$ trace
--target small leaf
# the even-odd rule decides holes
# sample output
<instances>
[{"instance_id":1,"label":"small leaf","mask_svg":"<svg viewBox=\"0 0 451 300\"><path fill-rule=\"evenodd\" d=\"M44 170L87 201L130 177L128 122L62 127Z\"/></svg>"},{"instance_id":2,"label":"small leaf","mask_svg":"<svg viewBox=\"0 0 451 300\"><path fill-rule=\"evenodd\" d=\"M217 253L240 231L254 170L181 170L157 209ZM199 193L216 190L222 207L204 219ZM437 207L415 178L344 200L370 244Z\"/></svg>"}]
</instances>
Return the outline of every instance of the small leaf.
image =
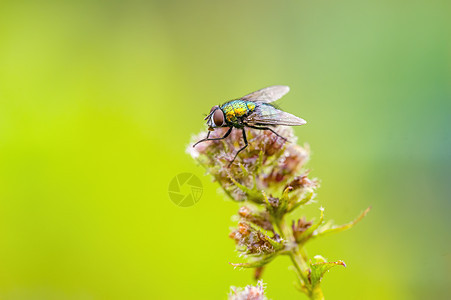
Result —
<instances>
[{"instance_id":1,"label":"small leaf","mask_svg":"<svg viewBox=\"0 0 451 300\"><path fill-rule=\"evenodd\" d=\"M277 255L268 255L262 258L251 262L245 263L230 263L229 261L229 264L235 267L250 268L257 268L265 266L267 264L273 260Z\"/></svg>"},{"instance_id":2,"label":"small leaf","mask_svg":"<svg viewBox=\"0 0 451 300\"><path fill-rule=\"evenodd\" d=\"M360 214L356 219L346 224L339 226L331 226L333 227L325 226L321 229L323 230L320 229L317 234L312 237L317 237L325 235L325 234L334 233L340 232L351 228L357 223L365 217L371 209L371 207L368 207L365 211Z\"/></svg>"},{"instance_id":3,"label":"small leaf","mask_svg":"<svg viewBox=\"0 0 451 300\"><path fill-rule=\"evenodd\" d=\"M333 267L340 265L346 267L346 264L342 261L341 260L334 262L327 262L322 256L318 255L314 257L313 264L311 260L310 264L310 268L308 277L310 284L314 287L319 284L321 280L325 273Z\"/></svg>"}]
</instances>

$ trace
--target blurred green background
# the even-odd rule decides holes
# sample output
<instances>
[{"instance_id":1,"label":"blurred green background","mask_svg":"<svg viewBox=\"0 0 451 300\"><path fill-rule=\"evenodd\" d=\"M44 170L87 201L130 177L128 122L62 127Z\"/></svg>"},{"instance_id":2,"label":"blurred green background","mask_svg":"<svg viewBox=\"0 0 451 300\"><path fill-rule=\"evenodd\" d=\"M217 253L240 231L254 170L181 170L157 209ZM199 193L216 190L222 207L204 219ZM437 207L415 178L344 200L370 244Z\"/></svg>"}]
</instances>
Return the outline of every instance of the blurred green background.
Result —
<instances>
[{"instance_id":1,"label":"blurred green background","mask_svg":"<svg viewBox=\"0 0 451 300\"><path fill-rule=\"evenodd\" d=\"M273 1L4 1L0 2L0 299L225 299L230 285L241 286L252 283L252 271L234 269L227 263L239 261L228 233L238 206L217 193L217 187L184 151L192 135L204 129L203 115L214 105L273 84L288 84L292 90L280 103L282 108L306 119L309 124L295 129L301 142L308 142L312 149L311 170L322 181L317 203L296 213L317 217L319 204L326 208L326 217L344 224L371 204L373 211L352 230L310 243L309 254L320 254L331 260L343 259L349 267L330 271L322 283L326 299L444 299L450 296L451 245L450 241L451 93L451 5L449 1L311 1L297 0ZM268 286L268 296L273 299L306 299L292 287L295 277L288 259L281 256L266 269L263 277ZM171 178L184 171L199 175L205 188L201 201L191 208L179 208L170 201L167 190Z\"/></svg>"}]
</instances>

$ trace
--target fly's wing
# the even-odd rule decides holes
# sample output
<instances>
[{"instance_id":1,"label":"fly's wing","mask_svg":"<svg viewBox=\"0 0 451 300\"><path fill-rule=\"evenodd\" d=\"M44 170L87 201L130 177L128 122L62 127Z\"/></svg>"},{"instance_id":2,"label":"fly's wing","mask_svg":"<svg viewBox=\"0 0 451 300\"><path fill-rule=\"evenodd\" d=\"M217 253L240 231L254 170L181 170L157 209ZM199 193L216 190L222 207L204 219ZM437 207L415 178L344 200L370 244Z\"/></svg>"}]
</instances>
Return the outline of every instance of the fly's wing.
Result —
<instances>
[{"instance_id":1,"label":"fly's wing","mask_svg":"<svg viewBox=\"0 0 451 300\"><path fill-rule=\"evenodd\" d=\"M241 100L251 101L255 102L270 103L279 99L289 92L289 87L287 86L277 85L269 87L256 91L241 98Z\"/></svg>"},{"instance_id":2,"label":"fly's wing","mask_svg":"<svg viewBox=\"0 0 451 300\"><path fill-rule=\"evenodd\" d=\"M265 125L276 125L293 126L297 126L306 124L306 121L289 113L280 110L268 104L262 104L257 106L253 113L246 118L245 123L252 126Z\"/></svg>"}]
</instances>

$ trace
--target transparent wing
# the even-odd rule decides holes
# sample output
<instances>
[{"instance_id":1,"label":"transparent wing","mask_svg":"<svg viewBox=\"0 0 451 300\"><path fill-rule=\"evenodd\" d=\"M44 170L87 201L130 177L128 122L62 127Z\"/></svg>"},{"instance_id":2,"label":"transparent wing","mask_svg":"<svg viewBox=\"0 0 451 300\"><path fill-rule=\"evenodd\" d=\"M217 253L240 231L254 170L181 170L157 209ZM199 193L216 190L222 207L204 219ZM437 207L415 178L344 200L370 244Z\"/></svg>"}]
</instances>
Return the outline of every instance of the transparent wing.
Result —
<instances>
[{"instance_id":1,"label":"transparent wing","mask_svg":"<svg viewBox=\"0 0 451 300\"><path fill-rule=\"evenodd\" d=\"M297 126L306 124L306 121L289 113L280 110L268 104L262 104L257 106L253 113L246 118L245 122L249 125L276 125L293 126Z\"/></svg>"},{"instance_id":2,"label":"transparent wing","mask_svg":"<svg viewBox=\"0 0 451 300\"><path fill-rule=\"evenodd\" d=\"M284 96L285 94L289 92L289 88L288 86L276 85L277 86L272 86L256 91L241 98L243 100L252 101L256 102L269 103L277 100Z\"/></svg>"}]
</instances>

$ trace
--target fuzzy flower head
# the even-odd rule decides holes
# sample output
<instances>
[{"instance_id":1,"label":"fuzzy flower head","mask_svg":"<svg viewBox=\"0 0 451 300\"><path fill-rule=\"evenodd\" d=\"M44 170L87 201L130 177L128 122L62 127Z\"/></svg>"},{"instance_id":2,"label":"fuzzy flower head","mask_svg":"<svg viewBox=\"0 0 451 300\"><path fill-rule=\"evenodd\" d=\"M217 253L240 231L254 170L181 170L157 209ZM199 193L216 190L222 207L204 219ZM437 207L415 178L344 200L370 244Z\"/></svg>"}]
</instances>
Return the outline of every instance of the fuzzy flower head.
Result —
<instances>
[{"instance_id":1,"label":"fuzzy flower head","mask_svg":"<svg viewBox=\"0 0 451 300\"><path fill-rule=\"evenodd\" d=\"M260 190L267 190L279 193L303 168L309 157L309 151L307 147L302 147L296 144L296 138L291 127L279 126L273 130L288 140L287 141L268 130L260 130L245 128L249 146L239 153L235 160L230 164L238 150L244 146L244 142L241 130L233 129L231 133L226 139L207 141L198 144L193 148L191 144L186 151L207 170L233 200L238 201L250 200L259 203L264 203L264 198L261 194ZM210 138L220 138L227 132L228 128L217 128L210 133ZM207 133L201 133L193 138L193 142L203 139Z\"/></svg>"},{"instance_id":2,"label":"fuzzy flower head","mask_svg":"<svg viewBox=\"0 0 451 300\"><path fill-rule=\"evenodd\" d=\"M259 211L248 206L244 206L239 209L238 213L239 217L246 221L250 222L263 229L263 230L270 231L274 232L274 228L271 221L269 213L266 211Z\"/></svg>"},{"instance_id":3,"label":"fuzzy flower head","mask_svg":"<svg viewBox=\"0 0 451 300\"><path fill-rule=\"evenodd\" d=\"M258 256L262 255L271 254L283 248L282 242L279 236L275 235L272 237L269 236L255 226L248 222L242 220L238 223L238 227L231 232L229 236L237 242L238 249L248 255L254 255Z\"/></svg>"},{"instance_id":4,"label":"fuzzy flower head","mask_svg":"<svg viewBox=\"0 0 451 300\"><path fill-rule=\"evenodd\" d=\"M244 288L239 288L232 286L229 294L228 297L229 300L265 300L267 299L264 294L265 292L265 286L262 280L259 280L256 286L250 285L249 285Z\"/></svg>"},{"instance_id":5,"label":"fuzzy flower head","mask_svg":"<svg viewBox=\"0 0 451 300\"><path fill-rule=\"evenodd\" d=\"M306 221L305 217L302 218L297 220L297 222L296 223L293 219L292 224L292 231L293 235L296 240L300 238L303 233L312 226L313 222L311 221Z\"/></svg>"},{"instance_id":6,"label":"fuzzy flower head","mask_svg":"<svg viewBox=\"0 0 451 300\"><path fill-rule=\"evenodd\" d=\"M358 218L346 224L338 225L324 221L324 208L320 208L319 218L308 222L305 217L292 221L291 231L284 219L295 209L312 202L316 195L316 191L319 186L318 181L309 177L309 170L305 169L305 165L309 159L309 146L302 147L296 144L296 138L291 127L277 126L268 131L244 127L244 129L214 128L210 125L208 134L202 133L194 137L187 151L220 185L223 190L232 200L240 202L241 207L238 212L238 223L229 236L236 242L237 250L242 253L246 261L241 263L230 263L233 267L255 268L255 278L260 278L263 269L279 255L290 255L300 278L298 288L312 299L323 299L320 284L323 276L331 268L338 265L345 266L343 261L329 262L319 256L315 256L313 260L309 260L303 248L307 242L327 234L343 231L352 227L368 213L369 209L365 210ZM263 284L260 280L257 285L244 288L232 288L228 299L239 300L265 300ZM243 137L243 129L249 145L245 147L246 141Z\"/></svg>"}]
</instances>

